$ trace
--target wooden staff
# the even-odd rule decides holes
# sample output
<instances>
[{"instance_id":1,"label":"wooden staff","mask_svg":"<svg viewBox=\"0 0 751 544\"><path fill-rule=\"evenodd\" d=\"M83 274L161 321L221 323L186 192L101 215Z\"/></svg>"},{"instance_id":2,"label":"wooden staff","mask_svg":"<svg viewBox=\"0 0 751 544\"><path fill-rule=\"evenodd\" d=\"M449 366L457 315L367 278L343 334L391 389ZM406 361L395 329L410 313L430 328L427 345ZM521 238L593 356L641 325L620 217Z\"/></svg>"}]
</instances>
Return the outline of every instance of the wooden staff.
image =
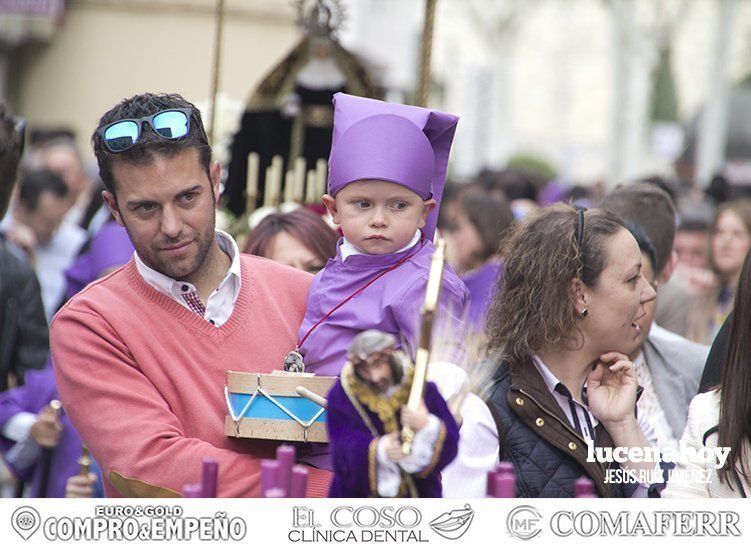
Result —
<instances>
[{"instance_id":1,"label":"wooden staff","mask_svg":"<svg viewBox=\"0 0 751 544\"><path fill-rule=\"evenodd\" d=\"M321 196L317 194L316 187L316 175L314 170L309 170L307 173L306 179L305 198L304 202L307 204L312 204L317 203Z\"/></svg>"},{"instance_id":2,"label":"wooden staff","mask_svg":"<svg viewBox=\"0 0 751 544\"><path fill-rule=\"evenodd\" d=\"M256 208L256 202L258 193L259 177L260 159L259 154L255 152L251 152L248 156L247 167L246 200L246 215L250 215Z\"/></svg>"},{"instance_id":3,"label":"wooden staff","mask_svg":"<svg viewBox=\"0 0 751 544\"><path fill-rule=\"evenodd\" d=\"M317 199L320 199L327 191L326 181L327 171L327 161L324 159L318 159L316 162L316 181Z\"/></svg>"},{"instance_id":4,"label":"wooden staff","mask_svg":"<svg viewBox=\"0 0 751 544\"><path fill-rule=\"evenodd\" d=\"M224 0L217 0L215 14L215 20L214 51L212 67L211 104L211 116L208 135L209 141L212 145L215 144L214 139L214 134L216 118L216 101L219 84L221 53L221 48L223 28Z\"/></svg>"},{"instance_id":5,"label":"wooden staff","mask_svg":"<svg viewBox=\"0 0 751 544\"><path fill-rule=\"evenodd\" d=\"M288 170L285 175L284 193L284 202L294 202L294 187L295 175L293 170Z\"/></svg>"},{"instance_id":6,"label":"wooden staff","mask_svg":"<svg viewBox=\"0 0 751 544\"><path fill-rule=\"evenodd\" d=\"M52 459L55 450L55 446L50 448L43 448L41 456L41 471L39 492L40 494L40 498L44 498L48 497L48 493L49 481L51 469ZM60 401L56 399L52 399L48 405L58 420L62 412L62 405Z\"/></svg>"},{"instance_id":7,"label":"wooden staff","mask_svg":"<svg viewBox=\"0 0 751 544\"><path fill-rule=\"evenodd\" d=\"M437 310L442 282L445 257L445 243L444 239L437 239L434 255L432 254L424 305L421 310L422 321L420 332L419 344L415 357L413 380L407 404L410 410L415 411L419 408L422 400L426 378L427 368L430 358L430 349L435 315ZM401 432L402 450L405 455L410 455L415 432L410 427L404 426Z\"/></svg>"},{"instance_id":8,"label":"wooden staff","mask_svg":"<svg viewBox=\"0 0 751 544\"><path fill-rule=\"evenodd\" d=\"M426 0L425 11L425 18L421 45L420 64L420 69L416 99L416 106L426 107L430 92L431 76L431 62L434 22L435 20L435 13L437 0Z\"/></svg>"},{"instance_id":9,"label":"wooden staff","mask_svg":"<svg viewBox=\"0 0 751 544\"><path fill-rule=\"evenodd\" d=\"M305 186L306 161L304 157L296 157L294 164L294 183L293 200L297 203L302 203Z\"/></svg>"},{"instance_id":10,"label":"wooden staff","mask_svg":"<svg viewBox=\"0 0 751 544\"><path fill-rule=\"evenodd\" d=\"M82 452L81 456L77 461L79 468L79 475L85 476L89 474L92 463L92 459L88 447L84 444L82 444Z\"/></svg>"}]
</instances>

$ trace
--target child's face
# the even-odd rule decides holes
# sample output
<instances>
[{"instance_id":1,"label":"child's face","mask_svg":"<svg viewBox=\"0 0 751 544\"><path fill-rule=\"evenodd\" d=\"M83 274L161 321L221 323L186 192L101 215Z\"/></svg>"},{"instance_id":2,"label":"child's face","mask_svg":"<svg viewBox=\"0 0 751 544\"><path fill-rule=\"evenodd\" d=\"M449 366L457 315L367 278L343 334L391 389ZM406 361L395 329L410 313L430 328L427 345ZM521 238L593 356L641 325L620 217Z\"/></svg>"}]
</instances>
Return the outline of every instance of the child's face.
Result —
<instances>
[{"instance_id":1,"label":"child's face","mask_svg":"<svg viewBox=\"0 0 751 544\"><path fill-rule=\"evenodd\" d=\"M334 199L326 194L323 199L336 224L340 226L346 239L363 252L370 254L388 254L401 250L409 243L418 228L422 228L429 213L434 209L436 202L432 199L424 201L413 191L399 184L378 180L361 180L349 184L339 191Z\"/></svg>"}]
</instances>

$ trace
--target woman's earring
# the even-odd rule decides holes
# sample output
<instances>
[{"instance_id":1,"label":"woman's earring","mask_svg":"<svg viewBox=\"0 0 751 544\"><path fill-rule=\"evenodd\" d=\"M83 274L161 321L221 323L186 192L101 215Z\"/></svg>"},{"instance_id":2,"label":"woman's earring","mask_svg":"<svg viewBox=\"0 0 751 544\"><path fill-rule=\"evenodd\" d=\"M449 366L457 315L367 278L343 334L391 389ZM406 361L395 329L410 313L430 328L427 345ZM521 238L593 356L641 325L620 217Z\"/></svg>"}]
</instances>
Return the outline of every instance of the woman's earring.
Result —
<instances>
[{"instance_id":1,"label":"woman's earring","mask_svg":"<svg viewBox=\"0 0 751 544\"><path fill-rule=\"evenodd\" d=\"M588 310L589 309L585 308L581 310L580 315L583 318L587 316L588 314Z\"/></svg>"}]
</instances>

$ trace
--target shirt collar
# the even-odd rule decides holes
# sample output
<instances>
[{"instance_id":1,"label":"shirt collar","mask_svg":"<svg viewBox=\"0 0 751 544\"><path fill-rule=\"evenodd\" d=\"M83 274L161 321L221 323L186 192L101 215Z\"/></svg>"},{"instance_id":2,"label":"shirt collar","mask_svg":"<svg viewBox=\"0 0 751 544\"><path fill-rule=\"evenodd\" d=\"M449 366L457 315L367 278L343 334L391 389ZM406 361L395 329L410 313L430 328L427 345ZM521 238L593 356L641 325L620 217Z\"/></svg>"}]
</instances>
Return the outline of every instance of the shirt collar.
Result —
<instances>
[{"instance_id":1,"label":"shirt collar","mask_svg":"<svg viewBox=\"0 0 751 544\"><path fill-rule=\"evenodd\" d=\"M145 281L157 290L168 295L180 295L182 286L187 285L190 291L195 290L195 286L191 283L178 281L157 271L145 264L136 251L134 254L135 263L138 271ZM220 249L228 255L231 259L231 263L229 268L227 274L220 284L221 287L230 277L236 277L239 282L241 278L240 254L239 249L235 241L230 235L223 231L216 229L215 236Z\"/></svg>"},{"instance_id":2,"label":"shirt collar","mask_svg":"<svg viewBox=\"0 0 751 544\"><path fill-rule=\"evenodd\" d=\"M366 254L346 239L344 236L339 249L342 262L352 255ZM404 247L398 251L394 252L393 254L401 253L410 249L416 245L421 240L421 232L418 228L415 234L409 243Z\"/></svg>"}]
</instances>

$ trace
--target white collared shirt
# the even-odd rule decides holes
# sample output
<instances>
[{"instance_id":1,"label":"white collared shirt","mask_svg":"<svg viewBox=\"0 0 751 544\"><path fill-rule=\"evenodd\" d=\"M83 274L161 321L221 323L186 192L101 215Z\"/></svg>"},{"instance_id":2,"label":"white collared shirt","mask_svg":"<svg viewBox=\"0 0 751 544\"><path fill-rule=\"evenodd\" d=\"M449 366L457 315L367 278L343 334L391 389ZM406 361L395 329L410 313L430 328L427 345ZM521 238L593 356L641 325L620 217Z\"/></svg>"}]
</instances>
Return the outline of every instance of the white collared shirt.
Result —
<instances>
[{"instance_id":1,"label":"white collared shirt","mask_svg":"<svg viewBox=\"0 0 751 544\"><path fill-rule=\"evenodd\" d=\"M536 354L532 358L534 364L544 381L548 389L559 405L577 434L588 440L594 441L595 437L594 429L599 423L597 419L588 407L574 400L572 394L565 385L560 382Z\"/></svg>"},{"instance_id":2,"label":"white collared shirt","mask_svg":"<svg viewBox=\"0 0 751 544\"><path fill-rule=\"evenodd\" d=\"M342 262L352 255L366 254L350 242L344 237L341 245L339 249ZM420 241L422 234L418 228L411 241L404 247L398 251L394 252L394 254L401 253L410 249L416 245Z\"/></svg>"},{"instance_id":3,"label":"white collared shirt","mask_svg":"<svg viewBox=\"0 0 751 544\"><path fill-rule=\"evenodd\" d=\"M231 315L240 292L241 282L240 251L235 241L229 234L217 229L216 234L216 239L219 246L231 259L231 263L226 275L215 290L210 294L206 303L203 318L218 327L224 324ZM137 269L144 280L155 289L171 298L189 310L194 311L184 297L189 296L197 296L197 289L192 283L178 281L152 269L142 261L136 251L134 257Z\"/></svg>"}]
</instances>

